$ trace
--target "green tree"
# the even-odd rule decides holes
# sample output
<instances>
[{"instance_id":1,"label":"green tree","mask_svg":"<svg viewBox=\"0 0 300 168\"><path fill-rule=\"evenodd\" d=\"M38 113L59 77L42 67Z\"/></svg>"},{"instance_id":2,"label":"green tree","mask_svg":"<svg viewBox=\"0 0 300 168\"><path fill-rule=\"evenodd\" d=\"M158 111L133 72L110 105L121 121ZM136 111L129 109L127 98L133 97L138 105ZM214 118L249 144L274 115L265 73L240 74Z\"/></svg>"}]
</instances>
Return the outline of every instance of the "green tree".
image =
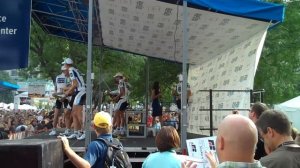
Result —
<instances>
[{"instance_id":1,"label":"green tree","mask_svg":"<svg viewBox=\"0 0 300 168\"><path fill-rule=\"evenodd\" d=\"M0 102L8 103L12 103L14 100L13 95L14 97L14 92L10 90L0 90ZM9 76L9 74L5 71L0 71L0 81L12 82L12 81Z\"/></svg>"},{"instance_id":2,"label":"green tree","mask_svg":"<svg viewBox=\"0 0 300 168\"><path fill-rule=\"evenodd\" d=\"M270 104L274 104L282 102L294 97L300 94L300 36L300 15L299 11L300 7L300 1L291 1L285 4L286 6L285 21L280 25L273 30L269 31L260 61L256 74L255 81L255 88L260 89L264 88L266 91L265 97L265 101Z\"/></svg>"},{"instance_id":3,"label":"green tree","mask_svg":"<svg viewBox=\"0 0 300 168\"><path fill-rule=\"evenodd\" d=\"M59 74L60 70L61 62L63 61L62 57L66 57L68 48L68 44L66 40L62 39L52 36L47 35L38 25L36 22L32 21L31 27L30 46L29 67L20 72L20 76L22 76L26 79L31 78L41 78L45 79L49 78L54 80L56 75Z\"/></svg>"}]
</instances>

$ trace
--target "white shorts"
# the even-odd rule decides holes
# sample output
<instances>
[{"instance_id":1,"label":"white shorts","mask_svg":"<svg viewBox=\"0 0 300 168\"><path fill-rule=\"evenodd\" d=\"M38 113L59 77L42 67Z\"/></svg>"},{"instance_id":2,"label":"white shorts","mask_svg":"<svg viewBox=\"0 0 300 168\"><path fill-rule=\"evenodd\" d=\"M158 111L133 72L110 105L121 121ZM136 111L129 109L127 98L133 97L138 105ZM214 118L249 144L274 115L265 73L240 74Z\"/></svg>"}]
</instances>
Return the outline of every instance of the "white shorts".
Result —
<instances>
[{"instance_id":1,"label":"white shorts","mask_svg":"<svg viewBox=\"0 0 300 168\"><path fill-rule=\"evenodd\" d=\"M115 104L114 108L114 112L119 111L125 111L127 107L128 103L127 105L127 100L125 99L121 99Z\"/></svg>"},{"instance_id":2,"label":"white shorts","mask_svg":"<svg viewBox=\"0 0 300 168\"><path fill-rule=\"evenodd\" d=\"M75 99L74 100L74 104L72 105L84 105L86 102L85 103L86 99L86 91L79 91L76 95Z\"/></svg>"}]
</instances>

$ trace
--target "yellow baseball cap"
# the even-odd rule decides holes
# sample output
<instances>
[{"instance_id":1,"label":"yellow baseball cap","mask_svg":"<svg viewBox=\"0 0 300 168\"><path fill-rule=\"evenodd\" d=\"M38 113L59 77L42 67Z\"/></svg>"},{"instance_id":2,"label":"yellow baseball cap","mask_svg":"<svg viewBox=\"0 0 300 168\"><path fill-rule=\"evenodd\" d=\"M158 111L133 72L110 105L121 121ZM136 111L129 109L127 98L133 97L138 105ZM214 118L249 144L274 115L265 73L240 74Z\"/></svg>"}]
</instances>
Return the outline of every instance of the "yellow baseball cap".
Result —
<instances>
[{"instance_id":1,"label":"yellow baseball cap","mask_svg":"<svg viewBox=\"0 0 300 168\"><path fill-rule=\"evenodd\" d=\"M112 125L112 119L109 113L102 111L101 112L97 112L94 117L93 122L96 127L103 128L107 128L107 127Z\"/></svg>"}]
</instances>

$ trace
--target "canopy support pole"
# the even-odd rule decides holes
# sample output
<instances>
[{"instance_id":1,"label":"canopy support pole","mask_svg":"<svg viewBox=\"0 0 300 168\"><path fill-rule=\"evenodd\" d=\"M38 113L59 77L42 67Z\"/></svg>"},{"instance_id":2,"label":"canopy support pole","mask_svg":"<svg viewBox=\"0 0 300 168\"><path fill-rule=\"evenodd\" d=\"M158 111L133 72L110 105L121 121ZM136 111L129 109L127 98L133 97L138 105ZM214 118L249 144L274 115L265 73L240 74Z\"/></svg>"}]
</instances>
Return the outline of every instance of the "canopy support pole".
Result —
<instances>
[{"instance_id":1,"label":"canopy support pole","mask_svg":"<svg viewBox=\"0 0 300 168\"><path fill-rule=\"evenodd\" d=\"M89 0L88 21L88 43L87 62L87 70L86 89L86 104L85 126L85 132L86 136L85 141L85 147L87 147L91 140L91 133L90 128L92 109L92 78L91 80L92 72L92 28L93 10L93 0Z\"/></svg>"},{"instance_id":2,"label":"canopy support pole","mask_svg":"<svg viewBox=\"0 0 300 168\"><path fill-rule=\"evenodd\" d=\"M187 129L188 125L187 118L187 70L188 50L188 30L187 32L188 24L187 1L185 0L183 0L183 48L182 67L182 76L183 74L182 88L181 93L182 91L181 98L181 110L182 108L181 116L182 114L181 121L181 147L183 154L186 154L186 147Z\"/></svg>"},{"instance_id":3,"label":"canopy support pole","mask_svg":"<svg viewBox=\"0 0 300 168\"><path fill-rule=\"evenodd\" d=\"M99 59L99 95L98 108L98 112L103 111L103 107L102 106L103 102L103 98L104 94L103 89L101 86L102 82L104 82L104 77L102 73L103 67L102 60L103 62L104 52L102 44L99 48L100 52Z\"/></svg>"},{"instance_id":4,"label":"canopy support pole","mask_svg":"<svg viewBox=\"0 0 300 168\"><path fill-rule=\"evenodd\" d=\"M146 110L145 114L146 118L145 124L146 122L146 126L147 128L148 112L148 107L150 103L151 100L152 102L152 99L149 99L149 82L150 78L149 75L150 77L149 72L149 59L147 56L145 59L145 65L146 63L145 67L146 71L145 69L146 76L145 87L145 92L146 90L145 95L146 100L145 105L145 112Z\"/></svg>"}]
</instances>

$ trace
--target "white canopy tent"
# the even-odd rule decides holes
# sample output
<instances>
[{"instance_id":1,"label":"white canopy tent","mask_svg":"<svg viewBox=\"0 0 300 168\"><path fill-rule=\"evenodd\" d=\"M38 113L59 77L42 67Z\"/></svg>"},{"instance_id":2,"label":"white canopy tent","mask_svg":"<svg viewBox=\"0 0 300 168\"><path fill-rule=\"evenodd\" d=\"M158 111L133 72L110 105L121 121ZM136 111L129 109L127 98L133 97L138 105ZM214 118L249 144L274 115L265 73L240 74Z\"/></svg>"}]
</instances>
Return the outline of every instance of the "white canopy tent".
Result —
<instances>
[{"instance_id":1,"label":"white canopy tent","mask_svg":"<svg viewBox=\"0 0 300 168\"><path fill-rule=\"evenodd\" d=\"M73 14L78 28L72 24L59 21L71 18L70 10L60 5L52 5L53 1L45 6L45 2L37 1L33 4L36 19L43 27L46 32L66 38L88 43L87 70L87 113L86 122L90 123L91 103L91 68L92 44L98 44L104 47L172 61L182 63L183 81L183 89L182 100L186 99L187 65L190 64L189 75L189 82L195 95L189 112L192 116L189 122L185 119L187 111L184 100L182 105L183 109L182 146L185 146L184 132L186 128L193 133L198 133L201 126L199 121L206 120L207 114L199 114L200 101L206 98L197 93L197 89L221 89L225 87L232 89L252 89L254 76L268 27L274 23L282 22L283 16L283 7L254 0L243 1L229 0L225 2L217 0L184 0L182 7L181 1L169 0L98 0L88 1L89 8L88 12L83 10L86 6L76 3L74 10L82 15L78 16ZM243 95L238 97L238 102L233 99L228 100L228 105L249 106L250 102L245 102L249 97ZM93 28L93 5L96 9L94 15L98 25ZM223 116L215 116L217 123ZM96 37L101 37L101 42L97 43ZM89 143L90 135L87 135L86 144ZM203 116L201 120L193 116ZM79 32L77 36L69 34ZM47 19L48 14L54 15ZM209 79L203 82L202 78ZM55 17L59 18L54 22ZM86 130L90 129L87 125ZM60 10L51 10L55 8Z\"/></svg>"},{"instance_id":2,"label":"white canopy tent","mask_svg":"<svg viewBox=\"0 0 300 168\"><path fill-rule=\"evenodd\" d=\"M16 109L23 110L37 110L37 107L26 104L22 104L24 105L18 105L18 108ZM10 103L8 104L1 102L0 105L0 109L9 110L13 110L14 108L14 103Z\"/></svg>"},{"instance_id":3,"label":"white canopy tent","mask_svg":"<svg viewBox=\"0 0 300 168\"><path fill-rule=\"evenodd\" d=\"M280 104L275 105L274 108L276 110L278 110L282 112L287 115L289 119L292 123L294 127L296 127L299 131L300 129L300 96L299 96L287 101Z\"/></svg>"},{"instance_id":4,"label":"white canopy tent","mask_svg":"<svg viewBox=\"0 0 300 168\"><path fill-rule=\"evenodd\" d=\"M37 107L26 104L22 104L24 105L20 105L19 108L21 110L37 110Z\"/></svg>"}]
</instances>

